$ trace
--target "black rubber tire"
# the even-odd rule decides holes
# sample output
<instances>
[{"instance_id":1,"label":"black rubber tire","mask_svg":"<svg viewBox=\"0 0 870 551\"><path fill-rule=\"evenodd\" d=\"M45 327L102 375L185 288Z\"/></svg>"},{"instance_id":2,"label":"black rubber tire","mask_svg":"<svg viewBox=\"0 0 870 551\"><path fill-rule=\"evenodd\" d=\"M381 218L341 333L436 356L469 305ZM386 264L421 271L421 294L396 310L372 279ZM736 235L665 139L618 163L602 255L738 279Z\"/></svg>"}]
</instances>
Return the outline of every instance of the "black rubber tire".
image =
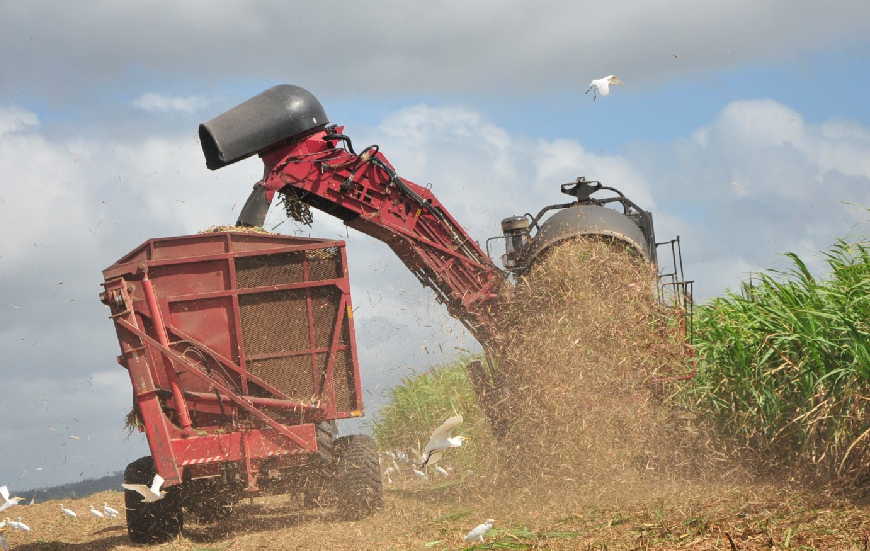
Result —
<instances>
[{"instance_id":1,"label":"black rubber tire","mask_svg":"<svg viewBox=\"0 0 870 551\"><path fill-rule=\"evenodd\" d=\"M315 425L316 433L316 440L318 448L318 453L322 461L326 463L333 463L335 458L335 443L338 433L336 422L333 420L320 422Z\"/></svg>"},{"instance_id":2,"label":"black rubber tire","mask_svg":"<svg viewBox=\"0 0 870 551\"><path fill-rule=\"evenodd\" d=\"M181 504L181 496L178 487L167 488L167 495L161 500L151 503L144 503L141 496L135 491L125 490L125 501L128 536L135 543L156 543L165 542L174 538L179 535L183 527L183 520ZM129 464L125 470L124 479L125 483L150 485L155 475L154 463L151 456L145 456Z\"/></svg>"},{"instance_id":3,"label":"black rubber tire","mask_svg":"<svg viewBox=\"0 0 870 551\"><path fill-rule=\"evenodd\" d=\"M195 480L185 484L184 494L184 505L201 523L214 523L230 517L240 497L240 492L235 488L230 487L224 480L217 478L206 480Z\"/></svg>"},{"instance_id":4,"label":"black rubber tire","mask_svg":"<svg viewBox=\"0 0 870 551\"><path fill-rule=\"evenodd\" d=\"M318 452L312 462L304 468L302 480L303 508L317 508L333 506L336 502L334 482L335 474L335 442L337 435L337 428L335 420L316 423L316 433Z\"/></svg>"},{"instance_id":5,"label":"black rubber tire","mask_svg":"<svg viewBox=\"0 0 870 551\"><path fill-rule=\"evenodd\" d=\"M339 516L346 520L359 520L372 514L383 507L383 488L378 455L374 440L367 435L352 435L338 438L335 443L337 462L336 480Z\"/></svg>"}]
</instances>

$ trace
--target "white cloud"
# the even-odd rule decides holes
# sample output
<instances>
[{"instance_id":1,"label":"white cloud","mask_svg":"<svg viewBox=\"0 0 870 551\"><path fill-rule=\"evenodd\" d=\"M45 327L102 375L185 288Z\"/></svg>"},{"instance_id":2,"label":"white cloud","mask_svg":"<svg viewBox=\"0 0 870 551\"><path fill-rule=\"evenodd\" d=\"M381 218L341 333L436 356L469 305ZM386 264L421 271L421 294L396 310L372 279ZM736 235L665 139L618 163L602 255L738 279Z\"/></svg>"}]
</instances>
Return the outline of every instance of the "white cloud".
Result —
<instances>
[{"instance_id":1,"label":"white cloud","mask_svg":"<svg viewBox=\"0 0 870 551\"><path fill-rule=\"evenodd\" d=\"M532 160L536 168L536 182L539 190L552 190L559 184L575 180L576 176L585 176L591 180L600 180L606 185L616 186L635 202L650 210L656 206L646 178L636 170L634 166L623 157L591 154L580 144L573 140L565 140L545 141L541 140Z\"/></svg>"},{"instance_id":2,"label":"white cloud","mask_svg":"<svg viewBox=\"0 0 870 551\"><path fill-rule=\"evenodd\" d=\"M868 213L846 203L870 206L870 133L867 128L853 122L839 121L811 124L791 108L770 100L734 101L724 108L712 123L696 131L690 139L636 154L639 170L660 182L657 198L661 207L692 222L693 232L684 235L684 245L697 251L687 258L689 267L697 269L702 298L714 295L724 287L737 288L739 273L787 264L781 253L791 250L803 255L813 269L824 270L824 263L817 251L827 248L837 237L867 235Z\"/></svg>"},{"instance_id":3,"label":"white cloud","mask_svg":"<svg viewBox=\"0 0 870 551\"><path fill-rule=\"evenodd\" d=\"M4 108L0 107L0 136L38 125L38 118L35 113L15 107L8 107Z\"/></svg>"},{"instance_id":4,"label":"white cloud","mask_svg":"<svg viewBox=\"0 0 870 551\"><path fill-rule=\"evenodd\" d=\"M189 113L202 108L208 104L208 100L198 96L167 96L155 93L145 93L137 98L132 102L134 106L140 109L151 112L185 112Z\"/></svg>"},{"instance_id":5,"label":"white cloud","mask_svg":"<svg viewBox=\"0 0 870 551\"><path fill-rule=\"evenodd\" d=\"M289 10L281 0L250 2L171 2L167 0L63 6L55 2L33 0L25 3L4 3L0 15L5 24L0 39L0 65L16 77L0 79L0 90L64 97L92 94L92 89L138 75L177 75L187 81L219 80L284 82L305 75L304 85L315 91L371 92L473 90L497 94L534 93L545 87L582 90L591 78L611 73L631 75L632 86L661 81L672 76L785 57L863 38L870 29L870 7L865 0L842 0L833 4L808 0L733 0L711 4L694 0L643 0L627 3L553 1L545 6L526 1L409 3L392 0L352 5L336 1L302 3ZM322 47L323 36L329 36L328 46Z\"/></svg>"}]
</instances>

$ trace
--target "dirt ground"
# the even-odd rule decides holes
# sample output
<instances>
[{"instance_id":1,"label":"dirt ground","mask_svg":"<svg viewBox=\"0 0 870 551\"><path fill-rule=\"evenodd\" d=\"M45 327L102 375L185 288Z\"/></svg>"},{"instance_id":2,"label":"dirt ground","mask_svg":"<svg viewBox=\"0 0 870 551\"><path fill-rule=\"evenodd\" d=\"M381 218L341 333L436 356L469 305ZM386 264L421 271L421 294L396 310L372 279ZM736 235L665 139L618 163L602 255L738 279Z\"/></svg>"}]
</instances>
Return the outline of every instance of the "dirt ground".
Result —
<instances>
[{"instance_id":1,"label":"dirt ground","mask_svg":"<svg viewBox=\"0 0 870 551\"><path fill-rule=\"evenodd\" d=\"M186 524L183 534L173 541L150 547L163 550L257 550L261 549L360 550L552 549L557 550L746 550L769 549L870 551L870 504L825 497L809 491L784 490L773 485L703 485L651 482L649 487L597 488L594 483L553 491L495 490L489 495L465 495L466 482L454 477L421 481L403 477L386 486L385 510L357 523L338 521L332 509L304 510L296 496L267 496L241 502L232 518L213 525ZM21 517L33 530L29 533L5 530L5 536L15 551L78 550L97 551L139 549L128 540L123 515L123 493L106 492L78 500L64 500L63 504L79 513L79 519L66 518L60 511L60 500L9 509L12 518ZM484 544L466 545L461 537L488 516L497 520ZM119 519L99 519L88 513L88 504L101 506L104 501L122 512Z\"/></svg>"}]
</instances>

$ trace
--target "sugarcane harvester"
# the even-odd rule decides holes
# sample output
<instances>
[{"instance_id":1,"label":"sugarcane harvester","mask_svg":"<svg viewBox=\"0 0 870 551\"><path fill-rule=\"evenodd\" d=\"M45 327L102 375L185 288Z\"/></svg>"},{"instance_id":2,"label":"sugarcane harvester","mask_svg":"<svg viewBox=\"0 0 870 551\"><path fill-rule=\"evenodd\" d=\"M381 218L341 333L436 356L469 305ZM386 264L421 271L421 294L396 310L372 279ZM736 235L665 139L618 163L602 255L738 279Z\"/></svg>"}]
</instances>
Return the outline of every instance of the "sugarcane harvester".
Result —
<instances>
[{"instance_id":1,"label":"sugarcane harvester","mask_svg":"<svg viewBox=\"0 0 870 551\"><path fill-rule=\"evenodd\" d=\"M263 179L256 183L236 223L243 226L262 226L275 195L281 194L289 215L305 222L311 219L305 208L312 207L337 217L348 226L386 243L423 286L430 288L452 316L461 322L487 351L487 357L497 361L499 354L489 346L499 329L495 320L500 288L514 276L525 274L550 248L566 240L586 236L609 239L628 246L635 253L656 264L656 244L651 213L640 208L619 191L582 177L561 186L561 191L575 200L543 207L536 215L511 216L501 221L505 250L501 270L430 190L401 177L376 144L357 152L343 126L331 125L320 102L307 89L283 84L268 90L200 126L200 140L208 168L215 170L257 154L264 163ZM510 421L490 407L505 387L497 369L474 361L469 368L478 396L490 397L481 401L496 434L503 433ZM598 191L611 191L611 196L601 199L591 197ZM611 203L620 206L619 211L606 207Z\"/></svg>"},{"instance_id":2,"label":"sugarcane harvester","mask_svg":"<svg viewBox=\"0 0 870 551\"><path fill-rule=\"evenodd\" d=\"M377 509L382 501L377 453L370 438L359 435L337 437L335 420L361 416L363 406L344 242L232 230L148 240L104 271L103 302L109 306L122 351L119 362L130 371L136 416L148 439L151 455L129 464L124 480L149 485L157 473L164 479L165 499L145 504L136 493L126 493L128 532L133 541L162 541L180 532L185 510L207 520L226 515L240 496L264 492L302 491L308 504L332 500L346 517L359 518ZM264 172L241 211L236 226L261 227L276 195L281 195L289 216L309 223L311 207L340 218L348 226L385 242L408 268L480 342L491 361L470 364L471 379L497 435L510 425L501 408L493 406L508 393L497 369L499 353L493 346L500 289L526 272L547 250L566 240L587 236L616 240L654 265L656 248L651 215L612 188L580 178L561 187L574 200L501 221L505 250L500 269L430 190L401 177L375 144L357 152L343 127L330 123L320 102L307 89L280 84L199 126L199 135L207 167L214 170L257 154L264 162ZM603 200L591 195L607 189L614 195Z\"/></svg>"}]
</instances>

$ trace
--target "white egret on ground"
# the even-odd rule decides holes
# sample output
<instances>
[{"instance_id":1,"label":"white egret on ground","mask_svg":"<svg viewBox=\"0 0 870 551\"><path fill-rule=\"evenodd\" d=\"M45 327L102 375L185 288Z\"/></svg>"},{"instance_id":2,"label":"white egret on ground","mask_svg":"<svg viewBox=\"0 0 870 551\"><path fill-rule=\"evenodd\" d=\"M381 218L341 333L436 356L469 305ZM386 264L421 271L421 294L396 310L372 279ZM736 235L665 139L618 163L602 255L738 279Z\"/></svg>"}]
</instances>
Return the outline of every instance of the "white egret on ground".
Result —
<instances>
[{"instance_id":1,"label":"white egret on ground","mask_svg":"<svg viewBox=\"0 0 870 551\"><path fill-rule=\"evenodd\" d=\"M492 519L486 519L486 521L473 529L464 537L464 541L469 542L474 541L482 543L484 541L484 537L492 528L495 521Z\"/></svg>"},{"instance_id":2,"label":"white egret on ground","mask_svg":"<svg viewBox=\"0 0 870 551\"><path fill-rule=\"evenodd\" d=\"M25 498L21 497L11 497L7 486L3 485L5 486L0 486L0 496L3 500L3 502L0 506L0 512L4 511L9 508L16 505Z\"/></svg>"},{"instance_id":3,"label":"white egret on ground","mask_svg":"<svg viewBox=\"0 0 870 551\"><path fill-rule=\"evenodd\" d=\"M145 503L149 503L157 501L164 498L167 492L160 490L164 480L159 474L155 474L154 478L150 487L142 484L133 484L123 483L122 487L128 490L135 491L141 495Z\"/></svg>"},{"instance_id":4,"label":"white egret on ground","mask_svg":"<svg viewBox=\"0 0 870 551\"><path fill-rule=\"evenodd\" d=\"M9 526L17 530L30 532L31 530L29 526L22 522L21 517L18 517L18 521L11 520L8 518L5 519L5 523Z\"/></svg>"},{"instance_id":5,"label":"white egret on ground","mask_svg":"<svg viewBox=\"0 0 870 551\"><path fill-rule=\"evenodd\" d=\"M593 100L596 101L598 96L608 96L610 93L610 86L615 85L620 85L624 84L619 78L614 75L609 75L605 77L591 81L590 84L585 93L588 94L591 90L593 93Z\"/></svg>"},{"instance_id":6,"label":"white egret on ground","mask_svg":"<svg viewBox=\"0 0 870 551\"><path fill-rule=\"evenodd\" d=\"M415 468L411 469L415 475L419 478L423 479L427 479L428 477L426 473Z\"/></svg>"},{"instance_id":7,"label":"white egret on ground","mask_svg":"<svg viewBox=\"0 0 870 551\"><path fill-rule=\"evenodd\" d=\"M386 478L388 483L392 484L391 474L397 471L391 466L385 469L383 474Z\"/></svg>"},{"instance_id":8,"label":"white egret on ground","mask_svg":"<svg viewBox=\"0 0 870 551\"><path fill-rule=\"evenodd\" d=\"M77 514L73 511L71 509L65 508L63 504L60 504L60 509L64 515L75 518L77 518Z\"/></svg>"},{"instance_id":9,"label":"white egret on ground","mask_svg":"<svg viewBox=\"0 0 870 551\"><path fill-rule=\"evenodd\" d=\"M429 465L434 465L441 457L446 449L453 447L460 447L465 439L465 436L459 436L451 437L451 432L459 425L463 422L463 418L460 414L447 419L443 424L433 431L429 441L423 452L421 467Z\"/></svg>"},{"instance_id":10,"label":"white egret on ground","mask_svg":"<svg viewBox=\"0 0 870 551\"><path fill-rule=\"evenodd\" d=\"M99 518L105 518L105 515L100 511L96 509L93 505L89 505L89 510L92 515Z\"/></svg>"},{"instance_id":11,"label":"white egret on ground","mask_svg":"<svg viewBox=\"0 0 870 551\"><path fill-rule=\"evenodd\" d=\"M444 476L448 476L449 474L447 470L441 466L440 465L436 465L435 467L436 471Z\"/></svg>"},{"instance_id":12,"label":"white egret on ground","mask_svg":"<svg viewBox=\"0 0 870 551\"><path fill-rule=\"evenodd\" d=\"M119 512L104 502L104 504L103 508L106 515L112 518L117 518L119 514Z\"/></svg>"}]
</instances>

